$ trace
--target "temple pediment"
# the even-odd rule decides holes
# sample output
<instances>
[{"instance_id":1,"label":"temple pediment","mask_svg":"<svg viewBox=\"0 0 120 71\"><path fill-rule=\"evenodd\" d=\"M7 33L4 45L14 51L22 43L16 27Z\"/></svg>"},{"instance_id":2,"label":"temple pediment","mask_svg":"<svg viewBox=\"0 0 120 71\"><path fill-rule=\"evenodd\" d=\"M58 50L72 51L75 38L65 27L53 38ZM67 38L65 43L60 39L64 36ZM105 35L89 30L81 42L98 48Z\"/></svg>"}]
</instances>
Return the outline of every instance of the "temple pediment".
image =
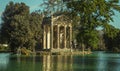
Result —
<instances>
[{"instance_id":1,"label":"temple pediment","mask_svg":"<svg viewBox=\"0 0 120 71\"><path fill-rule=\"evenodd\" d=\"M66 25L64 24L68 25L72 23L72 20L68 19L70 18L64 15L60 15L58 16L46 17L44 18L42 24L45 25L45 24L52 25L50 24L57 25L57 24Z\"/></svg>"}]
</instances>

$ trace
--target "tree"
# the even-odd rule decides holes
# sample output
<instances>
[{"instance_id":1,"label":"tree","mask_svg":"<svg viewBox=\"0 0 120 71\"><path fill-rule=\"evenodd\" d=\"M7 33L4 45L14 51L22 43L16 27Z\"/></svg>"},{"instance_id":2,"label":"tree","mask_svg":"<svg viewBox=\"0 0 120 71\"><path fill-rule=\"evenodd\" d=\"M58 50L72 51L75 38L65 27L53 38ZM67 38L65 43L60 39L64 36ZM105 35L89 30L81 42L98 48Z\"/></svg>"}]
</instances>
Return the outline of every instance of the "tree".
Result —
<instances>
[{"instance_id":1,"label":"tree","mask_svg":"<svg viewBox=\"0 0 120 71\"><path fill-rule=\"evenodd\" d=\"M84 30L80 29L79 33L78 33L76 38L77 40L80 44L79 44L81 48L82 46L82 49L85 49L85 45L87 48L96 49L98 48L99 36L97 30L87 30L89 29Z\"/></svg>"},{"instance_id":2,"label":"tree","mask_svg":"<svg viewBox=\"0 0 120 71\"><path fill-rule=\"evenodd\" d=\"M119 11L120 11L120 6L118 4L119 0L76 0L78 1L74 0L70 0L72 1L68 1L66 4L67 8L67 10L71 16L71 18L74 18L73 22L75 19L75 22L77 17L77 23L74 23L74 25L76 24L75 28L76 27L80 29L79 31L79 35L78 33L77 38L78 42L80 39L78 38L81 38L81 42L86 45L90 44L91 42L92 44L93 45L94 45L98 43L99 42L94 43L92 42L85 41L84 42L85 38L83 38L87 36L85 35L89 36L90 38L87 39L93 41L98 41L97 36L99 34L95 33L96 28L100 26L102 26L105 30L106 28L105 24L106 25L109 24L110 21L113 21L112 17L114 14L114 10ZM93 30L95 34L94 37L95 37L97 38L93 38L90 36L93 36ZM92 34L91 32L92 30ZM87 31L89 32L86 32Z\"/></svg>"},{"instance_id":3,"label":"tree","mask_svg":"<svg viewBox=\"0 0 120 71\"><path fill-rule=\"evenodd\" d=\"M18 3L14 4L13 2L10 2L6 7L4 12L3 13L2 19L3 21L1 29L1 35L3 39L3 41L7 42L10 46L12 50L15 50L16 47L23 47L24 44L28 41L27 38L28 40L28 35L30 34L29 30L30 30L28 26L29 24L29 20L27 19L29 15L29 7L27 6L23 3Z\"/></svg>"},{"instance_id":4,"label":"tree","mask_svg":"<svg viewBox=\"0 0 120 71\"><path fill-rule=\"evenodd\" d=\"M60 13L65 11L66 7L63 0L44 0L44 2L39 6L42 6L44 8L43 11L45 16L47 16L47 17L52 15L56 13Z\"/></svg>"},{"instance_id":5,"label":"tree","mask_svg":"<svg viewBox=\"0 0 120 71\"><path fill-rule=\"evenodd\" d=\"M120 52L120 41L119 43L120 39L119 36L120 38L120 30L115 28L114 26L109 25L105 26L109 29L104 30L104 36L105 46L106 46L108 50L113 51Z\"/></svg>"},{"instance_id":6,"label":"tree","mask_svg":"<svg viewBox=\"0 0 120 71\"><path fill-rule=\"evenodd\" d=\"M36 50L34 48L34 47L38 47L39 44L39 47L42 47L42 32L43 34L42 26L43 14L39 12L32 12L30 15L29 23L30 21L29 25L30 23L30 28L32 35L32 39L28 42L31 42L31 44L34 44L30 46L32 50ZM34 49L32 49L32 48L33 48Z\"/></svg>"},{"instance_id":7,"label":"tree","mask_svg":"<svg viewBox=\"0 0 120 71\"><path fill-rule=\"evenodd\" d=\"M42 18L43 17L41 13L34 12L30 14L29 11L29 7L27 6L23 3L16 3L10 2L6 7L5 11L3 13L2 19L3 21L1 29L1 37L2 37L4 42L7 42L11 48L11 50L16 52L16 49L20 48L24 48L23 47L27 49L29 49L33 51L35 51L35 47L37 43L40 43L37 41L40 41L42 37L42 32L41 28Z\"/></svg>"}]
</instances>

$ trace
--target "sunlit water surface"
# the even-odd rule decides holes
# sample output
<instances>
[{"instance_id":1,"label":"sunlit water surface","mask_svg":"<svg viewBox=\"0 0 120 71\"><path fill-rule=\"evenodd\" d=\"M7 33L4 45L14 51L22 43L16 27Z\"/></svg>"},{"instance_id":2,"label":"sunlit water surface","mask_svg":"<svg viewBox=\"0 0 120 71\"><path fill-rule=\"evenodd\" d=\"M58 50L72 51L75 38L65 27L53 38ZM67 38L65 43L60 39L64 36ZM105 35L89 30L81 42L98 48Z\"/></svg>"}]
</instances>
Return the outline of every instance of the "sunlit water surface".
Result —
<instances>
[{"instance_id":1,"label":"sunlit water surface","mask_svg":"<svg viewBox=\"0 0 120 71\"><path fill-rule=\"evenodd\" d=\"M120 71L120 53L114 53L98 52L94 52L93 54L87 55L68 55L70 56L66 55L52 55L36 56L28 56L30 57L22 56L18 56L12 55L9 53L0 53L0 71Z\"/></svg>"}]
</instances>

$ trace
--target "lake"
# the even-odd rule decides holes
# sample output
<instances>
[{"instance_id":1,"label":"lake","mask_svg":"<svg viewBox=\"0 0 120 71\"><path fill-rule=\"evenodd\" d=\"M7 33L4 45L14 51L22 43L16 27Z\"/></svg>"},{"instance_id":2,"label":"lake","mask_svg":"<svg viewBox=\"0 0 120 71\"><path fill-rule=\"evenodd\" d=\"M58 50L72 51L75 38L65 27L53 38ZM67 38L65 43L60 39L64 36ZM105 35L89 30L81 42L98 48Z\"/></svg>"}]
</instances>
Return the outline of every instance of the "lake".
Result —
<instances>
[{"instance_id":1,"label":"lake","mask_svg":"<svg viewBox=\"0 0 120 71\"><path fill-rule=\"evenodd\" d=\"M0 53L0 71L120 71L120 53L109 53L103 52L99 51L101 52L93 52L92 54L86 55L52 55L36 56L28 56L30 57L24 56L18 56L12 55L9 53Z\"/></svg>"}]
</instances>

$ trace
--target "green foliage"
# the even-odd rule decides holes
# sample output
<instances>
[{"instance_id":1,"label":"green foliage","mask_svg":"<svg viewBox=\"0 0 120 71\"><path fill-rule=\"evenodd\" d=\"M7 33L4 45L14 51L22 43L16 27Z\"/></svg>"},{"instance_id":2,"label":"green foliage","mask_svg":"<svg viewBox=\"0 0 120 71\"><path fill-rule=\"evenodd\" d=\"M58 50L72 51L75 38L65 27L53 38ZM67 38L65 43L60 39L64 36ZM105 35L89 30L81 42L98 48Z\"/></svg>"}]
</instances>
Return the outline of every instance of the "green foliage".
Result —
<instances>
[{"instance_id":1,"label":"green foliage","mask_svg":"<svg viewBox=\"0 0 120 71\"><path fill-rule=\"evenodd\" d=\"M33 44L29 46L31 46L31 49L39 44L42 44L42 40L41 42L42 38L42 35L43 31L41 27L42 27L41 24L42 26L42 22L43 16L41 12L39 15L39 12L32 12L30 15L29 24L31 32L32 39L28 41L31 43L29 44ZM40 47L40 46L39 45L39 47Z\"/></svg>"},{"instance_id":2,"label":"green foliage","mask_svg":"<svg viewBox=\"0 0 120 71\"><path fill-rule=\"evenodd\" d=\"M104 35L105 46L106 46L108 50L113 51L117 51L118 52L119 51L120 53L120 41L119 43L120 39L120 30L115 28L116 27L114 27L110 25L106 27L108 28L107 29L103 31L105 32Z\"/></svg>"},{"instance_id":3,"label":"green foliage","mask_svg":"<svg viewBox=\"0 0 120 71\"><path fill-rule=\"evenodd\" d=\"M8 46L4 46L0 44L0 51L6 51L10 50Z\"/></svg>"},{"instance_id":4,"label":"green foliage","mask_svg":"<svg viewBox=\"0 0 120 71\"><path fill-rule=\"evenodd\" d=\"M75 1L73 0L67 3L68 11L71 13L72 17L76 16L74 17L78 16L80 17L79 22L81 25L89 25L89 28L95 28L104 24L108 24L110 21L114 21L112 19L113 14L114 16L114 11L112 10L115 10L120 11L120 6L118 4L118 0L114 0L116 1L112 0L108 1L104 0L81 0Z\"/></svg>"},{"instance_id":5,"label":"green foliage","mask_svg":"<svg viewBox=\"0 0 120 71\"><path fill-rule=\"evenodd\" d=\"M28 31L30 30L28 26L29 22L27 19L29 14L29 7L27 6L23 3L18 3L14 4L13 2L10 2L6 7L4 12L3 13L2 19L3 21L1 29L1 37L2 37L4 42L7 42L7 45L8 43L13 51L16 47L20 46L21 47L23 46L26 41L27 43L27 38L30 33Z\"/></svg>"},{"instance_id":6,"label":"green foliage","mask_svg":"<svg viewBox=\"0 0 120 71\"><path fill-rule=\"evenodd\" d=\"M111 21L113 21L112 17L114 14L114 10L119 11L120 11L120 6L118 4L119 0L76 0L78 1L74 0L72 0L67 2L66 1L67 11L68 11L71 18L72 20L73 18L73 27L74 25L73 29L75 29L79 31L78 35L76 37L77 39L80 44L84 44L85 46L89 46L93 48L97 48L98 42L99 41L98 38L98 33L96 32L96 28L100 26L101 26L105 29L108 30L106 31L110 30L105 28L108 28L105 26L109 24L108 23ZM110 33L112 34L109 33L112 38L115 35L111 33L113 32Z\"/></svg>"},{"instance_id":7,"label":"green foliage","mask_svg":"<svg viewBox=\"0 0 120 71\"><path fill-rule=\"evenodd\" d=\"M119 32L119 29L115 28L114 26L110 25L106 24L108 25L105 25L104 33L109 37L112 39L113 38L117 36Z\"/></svg>"},{"instance_id":8,"label":"green foliage","mask_svg":"<svg viewBox=\"0 0 120 71\"><path fill-rule=\"evenodd\" d=\"M28 49L34 50L35 47L37 43L41 38L42 34L40 33L42 32L41 28L42 18L42 14L40 14L36 12L34 12L30 14L29 11L29 7L27 6L23 3L15 3L15 4L12 2L10 2L6 7L5 11L3 13L2 19L3 21L1 29L1 35L3 42L7 42L7 44L9 44L12 51L16 51L16 49L24 47Z\"/></svg>"},{"instance_id":9,"label":"green foliage","mask_svg":"<svg viewBox=\"0 0 120 71\"><path fill-rule=\"evenodd\" d=\"M7 40L10 40L10 35L12 33L11 31L13 31L14 29L12 28L12 26L18 25L15 22L16 20L15 20L15 17L17 19L19 18L18 15L21 15L21 18L22 18L22 15L23 17L26 16L26 14L29 14L29 7L27 6L24 3L19 4L19 3L14 4L13 2L10 2L6 7L5 11L3 12L2 20L3 20L2 27L1 27L1 36L5 36L3 37L3 40L6 40L7 41ZM20 9L22 9L21 12ZM5 37L5 38L4 38Z\"/></svg>"},{"instance_id":10,"label":"green foliage","mask_svg":"<svg viewBox=\"0 0 120 71\"><path fill-rule=\"evenodd\" d=\"M99 40L99 37L97 36L99 36L97 31L93 30L81 30L77 36L77 41L81 44L83 44L87 46L85 47L89 47L93 49L97 49Z\"/></svg>"},{"instance_id":11,"label":"green foliage","mask_svg":"<svg viewBox=\"0 0 120 71\"><path fill-rule=\"evenodd\" d=\"M42 6L44 9L44 15L46 16L50 16L55 13L58 12L62 12L64 10L65 6L65 5L62 0L44 0L42 4L39 6Z\"/></svg>"}]
</instances>

